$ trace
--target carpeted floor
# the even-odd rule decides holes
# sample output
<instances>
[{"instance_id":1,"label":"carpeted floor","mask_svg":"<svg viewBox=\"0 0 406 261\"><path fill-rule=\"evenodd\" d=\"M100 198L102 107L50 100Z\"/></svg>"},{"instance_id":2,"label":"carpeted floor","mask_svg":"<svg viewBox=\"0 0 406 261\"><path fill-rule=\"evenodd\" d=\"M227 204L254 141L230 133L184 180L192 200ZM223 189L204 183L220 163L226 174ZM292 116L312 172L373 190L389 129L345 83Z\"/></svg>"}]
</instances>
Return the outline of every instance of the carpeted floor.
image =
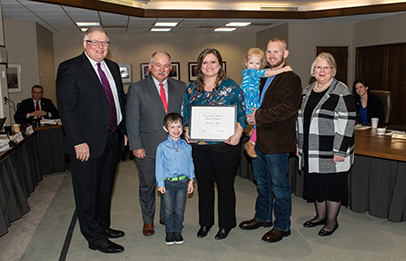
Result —
<instances>
[{"instance_id":1,"label":"carpeted floor","mask_svg":"<svg viewBox=\"0 0 406 261\"><path fill-rule=\"evenodd\" d=\"M322 227L304 228L301 224L314 216L313 204L306 203L303 199L292 196L293 205L291 235L280 242L271 244L263 242L260 237L270 229L262 228L251 231L245 231L238 228L233 229L225 240L218 241L213 238L218 229L216 225L205 239L196 238L198 227L197 205L198 197L196 192L188 198L186 207L183 234L185 241L183 245L166 246L164 242L165 233L164 226L160 225L156 216L156 234L147 238L141 234L142 221L138 199L138 178L135 162L127 161L120 163L112 205L112 227L126 231L126 237L114 240L125 247L125 251L119 254L109 255L88 249L87 243L81 234L77 222L74 227L71 241L65 242L75 209L71 184L70 171L45 178L31 196L35 203L30 204L32 210L20 220L12 223L8 234L0 238L0 260L153 260L234 260L350 260L404 260L406 253L406 222L396 223L364 214L355 213L342 207L339 217L340 228L332 236L323 238L318 236L317 232ZM237 176L235 183L237 198L237 222L253 218L254 206L257 193L255 185L249 181ZM37 213L36 208L45 210L41 213ZM44 189L53 193L41 193Z\"/></svg>"}]
</instances>

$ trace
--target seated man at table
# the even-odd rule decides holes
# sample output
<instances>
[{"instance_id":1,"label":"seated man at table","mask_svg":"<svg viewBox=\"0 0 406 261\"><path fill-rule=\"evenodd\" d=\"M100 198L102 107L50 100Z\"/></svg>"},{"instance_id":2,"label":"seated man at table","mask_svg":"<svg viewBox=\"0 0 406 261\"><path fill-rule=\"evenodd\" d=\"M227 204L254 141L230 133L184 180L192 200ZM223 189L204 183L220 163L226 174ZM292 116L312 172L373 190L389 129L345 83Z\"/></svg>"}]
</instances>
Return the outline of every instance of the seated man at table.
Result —
<instances>
[{"instance_id":1,"label":"seated man at table","mask_svg":"<svg viewBox=\"0 0 406 261\"><path fill-rule=\"evenodd\" d=\"M59 118L59 114L56 108L50 99L43 98L43 87L39 85L34 85L32 88L32 98L26 99L22 101L14 117L16 122L21 123L33 122L34 119L55 119Z\"/></svg>"}]
</instances>

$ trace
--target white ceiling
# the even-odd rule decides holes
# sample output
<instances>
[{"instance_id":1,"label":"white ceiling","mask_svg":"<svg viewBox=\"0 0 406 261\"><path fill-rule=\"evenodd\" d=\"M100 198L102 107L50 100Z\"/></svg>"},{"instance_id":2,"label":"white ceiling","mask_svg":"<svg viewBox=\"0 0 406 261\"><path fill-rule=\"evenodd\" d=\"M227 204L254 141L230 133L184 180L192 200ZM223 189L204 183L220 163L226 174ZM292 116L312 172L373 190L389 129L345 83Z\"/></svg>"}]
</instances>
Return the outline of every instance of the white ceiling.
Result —
<instances>
[{"instance_id":1,"label":"white ceiling","mask_svg":"<svg viewBox=\"0 0 406 261\"><path fill-rule=\"evenodd\" d=\"M99 22L110 32L126 32L143 33L148 32L157 21L175 21L180 23L172 29L171 33L204 32L212 32L215 28L223 26L227 23L233 21L250 21L252 24L246 27L238 28L235 32L239 33L252 32L257 32L289 22L314 23L330 23L351 24L393 15L399 14L399 12L346 16L316 19L297 20L273 19L217 19L195 18L142 18L84 9L52 4L42 3L36 1L22 0L2 0L3 17L7 19L30 21L36 22L54 33L67 33L81 31L74 22ZM179 1L159 0L152 0L147 4L136 4L145 9L189 9L234 10L258 10L261 6L270 6L270 1L248 1L232 0L212 1L208 0L204 1L178 0ZM342 0L330 1L284 0L286 1L272 1L272 6L277 6L298 7L298 10L314 10L322 8L352 6L360 3L377 4L383 2L371 0L353 1ZM406 2L406 1L393 1L396 2Z\"/></svg>"}]
</instances>

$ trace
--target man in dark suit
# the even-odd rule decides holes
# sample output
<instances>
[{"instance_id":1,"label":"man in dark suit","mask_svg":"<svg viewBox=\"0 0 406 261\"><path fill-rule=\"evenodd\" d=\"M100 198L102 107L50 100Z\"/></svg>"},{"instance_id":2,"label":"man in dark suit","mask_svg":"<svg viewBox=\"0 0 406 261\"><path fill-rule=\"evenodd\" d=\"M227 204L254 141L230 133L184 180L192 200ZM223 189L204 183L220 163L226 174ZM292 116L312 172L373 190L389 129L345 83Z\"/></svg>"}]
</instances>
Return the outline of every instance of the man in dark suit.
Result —
<instances>
[{"instance_id":1,"label":"man in dark suit","mask_svg":"<svg viewBox=\"0 0 406 261\"><path fill-rule=\"evenodd\" d=\"M64 150L70 157L73 186L77 211L81 232L88 242L90 249L108 253L117 253L125 250L122 246L112 242L107 238L116 238L124 236L124 232L110 228L110 214L111 200L118 160L118 146L125 143L124 108L124 93L119 68L116 63L105 58L108 52L109 39L106 31L100 27L93 27L88 29L84 37L83 44L85 50L81 55L61 63L58 68L56 84L57 101L63 126L66 136Z\"/></svg>"},{"instance_id":2,"label":"man in dark suit","mask_svg":"<svg viewBox=\"0 0 406 261\"><path fill-rule=\"evenodd\" d=\"M132 84L129 88L127 96L126 115L127 130L129 141L130 150L132 150L137 162L139 178L139 196L144 224L142 232L146 237L154 234L155 193L155 159L157 146L168 137L162 127L164 118L167 113L175 112L179 113L186 87L186 84L168 77L171 70L171 58L169 54L164 52L157 52L152 55L149 65L150 75L145 79Z\"/></svg>"},{"instance_id":3,"label":"man in dark suit","mask_svg":"<svg viewBox=\"0 0 406 261\"><path fill-rule=\"evenodd\" d=\"M33 122L34 119L55 119L59 118L59 114L56 108L50 99L43 98L43 87L39 85L33 85L31 93L33 98L26 99L22 101L16 113L15 117L15 121L19 123Z\"/></svg>"}]
</instances>

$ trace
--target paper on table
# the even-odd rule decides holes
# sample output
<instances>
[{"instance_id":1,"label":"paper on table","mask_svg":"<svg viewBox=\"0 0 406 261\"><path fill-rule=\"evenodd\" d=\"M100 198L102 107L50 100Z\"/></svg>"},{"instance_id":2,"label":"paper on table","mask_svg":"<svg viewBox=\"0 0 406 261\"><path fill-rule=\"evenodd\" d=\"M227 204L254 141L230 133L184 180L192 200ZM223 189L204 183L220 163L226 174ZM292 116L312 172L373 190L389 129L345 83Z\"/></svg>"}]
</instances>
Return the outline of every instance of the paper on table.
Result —
<instances>
[{"instance_id":1,"label":"paper on table","mask_svg":"<svg viewBox=\"0 0 406 261\"><path fill-rule=\"evenodd\" d=\"M52 119L44 119L40 121L41 123L42 124L55 125L59 124L54 120Z\"/></svg>"},{"instance_id":2,"label":"paper on table","mask_svg":"<svg viewBox=\"0 0 406 261\"><path fill-rule=\"evenodd\" d=\"M355 126L355 130L366 130L371 128L371 126Z\"/></svg>"}]
</instances>

